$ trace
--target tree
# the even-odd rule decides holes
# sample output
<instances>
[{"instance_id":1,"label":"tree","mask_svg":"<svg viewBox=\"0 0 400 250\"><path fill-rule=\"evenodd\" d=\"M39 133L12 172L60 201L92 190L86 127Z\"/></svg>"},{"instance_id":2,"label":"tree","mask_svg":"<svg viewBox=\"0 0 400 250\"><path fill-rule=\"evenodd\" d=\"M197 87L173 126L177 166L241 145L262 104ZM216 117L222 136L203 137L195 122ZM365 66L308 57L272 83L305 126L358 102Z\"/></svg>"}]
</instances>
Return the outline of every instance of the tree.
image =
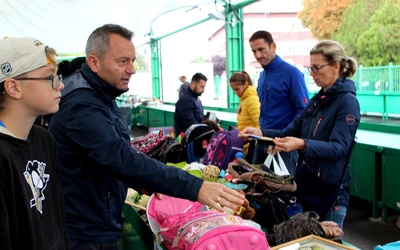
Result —
<instances>
[{"instance_id":1,"label":"tree","mask_svg":"<svg viewBox=\"0 0 400 250\"><path fill-rule=\"evenodd\" d=\"M214 76L221 76L226 69L226 57L224 56L219 55L215 55L211 57L211 61L213 64Z\"/></svg>"},{"instance_id":2,"label":"tree","mask_svg":"<svg viewBox=\"0 0 400 250\"><path fill-rule=\"evenodd\" d=\"M345 11L340 22L338 30L334 33L333 38L339 42L345 47L346 53L350 56L357 58L360 57L357 50L357 43L358 39L365 30L367 30L370 24L369 20L375 12L382 4L383 0L361 0L359 1L354 1Z\"/></svg>"},{"instance_id":3,"label":"tree","mask_svg":"<svg viewBox=\"0 0 400 250\"><path fill-rule=\"evenodd\" d=\"M204 57L205 56L199 56L195 57L192 61L192 63L201 63L206 61Z\"/></svg>"},{"instance_id":4,"label":"tree","mask_svg":"<svg viewBox=\"0 0 400 250\"><path fill-rule=\"evenodd\" d=\"M369 22L370 23L369 27L359 38L357 42L357 51L359 55L359 63L360 63L366 66L377 66L388 65L391 61L395 64L400 64L400 3L396 0L385 0L384 4L374 13Z\"/></svg>"},{"instance_id":5,"label":"tree","mask_svg":"<svg viewBox=\"0 0 400 250\"><path fill-rule=\"evenodd\" d=\"M145 56L137 51L136 52L136 60L134 62L134 66L136 70L148 70L149 68L149 66L146 60Z\"/></svg>"},{"instance_id":6,"label":"tree","mask_svg":"<svg viewBox=\"0 0 400 250\"><path fill-rule=\"evenodd\" d=\"M338 30L339 24L342 16L344 12L350 4L352 0L302 0L303 8L297 15L301 21L304 27L309 27L314 37L318 39L332 39L332 34Z\"/></svg>"}]
</instances>

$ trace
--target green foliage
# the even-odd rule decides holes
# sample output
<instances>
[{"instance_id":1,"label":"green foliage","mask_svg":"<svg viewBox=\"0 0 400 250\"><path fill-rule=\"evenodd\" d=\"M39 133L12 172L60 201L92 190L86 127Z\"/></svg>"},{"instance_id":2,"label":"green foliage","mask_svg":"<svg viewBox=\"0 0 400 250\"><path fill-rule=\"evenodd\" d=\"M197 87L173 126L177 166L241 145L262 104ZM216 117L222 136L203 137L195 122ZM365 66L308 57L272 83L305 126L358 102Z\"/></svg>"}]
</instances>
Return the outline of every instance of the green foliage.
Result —
<instances>
[{"instance_id":1,"label":"green foliage","mask_svg":"<svg viewBox=\"0 0 400 250\"><path fill-rule=\"evenodd\" d=\"M398 65L400 61L400 3L395 0L386 0L382 6L374 13L369 22L369 27L366 31L362 33L357 42L357 51L359 55L359 62L365 66L372 66L387 65L391 62Z\"/></svg>"},{"instance_id":2,"label":"green foliage","mask_svg":"<svg viewBox=\"0 0 400 250\"><path fill-rule=\"evenodd\" d=\"M371 17L374 13L380 6L382 4L382 0L362 0L360 1L354 0L351 4L345 11L341 20L338 30L334 33L333 38L341 43L345 48L347 54L352 57L359 58L360 56L357 50L357 42L359 38L364 31L368 29L369 25L369 21Z\"/></svg>"},{"instance_id":3,"label":"green foliage","mask_svg":"<svg viewBox=\"0 0 400 250\"><path fill-rule=\"evenodd\" d=\"M83 52L78 52L74 53L62 53L58 54L58 57L78 57L85 56L85 53Z\"/></svg>"},{"instance_id":4,"label":"green foliage","mask_svg":"<svg viewBox=\"0 0 400 250\"><path fill-rule=\"evenodd\" d=\"M134 66L136 70L149 70L149 65L146 60L145 56L137 51L136 52L136 59L134 62ZM58 55L58 58L70 58L67 60L71 60L77 57L85 56L85 54L80 52L79 52L75 53L62 53Z\"/></svg>"},{"instance_id":5,"label":"green foliage","mask_svg":"<svg viewBox=\"0 0 400 250\"><path fill-rule=\"evenodd\" d=\"M146 60L145 56L137 51L136 52L136 60L134 62L134 66L136 70L148 70L149 68L149 66Z\"/></svg>"},{"instance_id":6,"label":"green foliage","mask_svg":"<svg viewBox=\"0 0 400 250\"><path fill-rule=\"evenodd\" d=\"M192 61L192 63L198 63L205 62L206 61L204 57L205 56L199 56L195 57Z\"/></svg>"},{"instance_id":7,"label":"green foliage","mask_svg":"<svg viewBox=\"0 0 400 250\"><path fill-rule=\"evenodd\" d=\"M213 64L213 68L214 76L221 76L226 69L226 57L224 56L219 55L215 55L211 57L211 61Z\"/></svg>"}]
</instances>

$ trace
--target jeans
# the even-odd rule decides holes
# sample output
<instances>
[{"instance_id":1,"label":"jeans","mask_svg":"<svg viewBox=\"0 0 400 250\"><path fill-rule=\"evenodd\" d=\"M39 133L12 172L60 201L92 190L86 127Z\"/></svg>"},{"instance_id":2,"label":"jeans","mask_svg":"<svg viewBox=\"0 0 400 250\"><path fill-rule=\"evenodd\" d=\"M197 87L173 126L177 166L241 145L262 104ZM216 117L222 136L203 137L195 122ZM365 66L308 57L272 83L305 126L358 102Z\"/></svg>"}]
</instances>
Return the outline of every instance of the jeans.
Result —
<instances>
[{"instance_id":1,"label":"jeans","mask_svg":"<svg viewBox=\"0 0 400 250\"><path fill-rule=\"evenodd\" d=\"M325 218L325 221L332 221L337 223L342 230L343 228L343 223L346 216L347 211L347 207L340 205L336 206L335 205Z\"/></svg>"},{"instance_id":2,"label":"jeans","mask_svg":"<svg viewBox=\"0 0 400 250\"><path fill-rule=\"evenodd\" d=\"M288 170L291 175L295 176L298 157L298 154L296 150L288 152L280 152L280 154ZM263 164L268 154L267 151L269 145L267 144L259 143L259 141L255 147L253 159L252 163L255 164Z\"/></svg>"},{"instance_id":3,"label":"jeans","mask_svg":"<svg viewBox=\"0 0 400 250\"><path fill-rule=\"evenodd\" d=\"M70 250L119 250L119 247L118 242L105 243L91 242L78 241L74 240L69 240Z\"/></svg>"}]
</instances>

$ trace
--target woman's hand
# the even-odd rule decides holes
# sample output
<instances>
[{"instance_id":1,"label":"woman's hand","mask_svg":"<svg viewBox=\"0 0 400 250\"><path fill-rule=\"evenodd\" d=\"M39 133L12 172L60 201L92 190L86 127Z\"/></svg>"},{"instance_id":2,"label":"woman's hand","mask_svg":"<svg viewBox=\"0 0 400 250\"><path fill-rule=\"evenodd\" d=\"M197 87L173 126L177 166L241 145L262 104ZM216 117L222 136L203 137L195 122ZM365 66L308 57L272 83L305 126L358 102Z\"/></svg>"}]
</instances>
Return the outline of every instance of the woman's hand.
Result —
<instances>
[{"instance_id":1,"label":"woman's hand","mask_svg":"<svg viewBox=\"0 0 400 250\"><path fill-rule=\"evenodd\" d=\"M245 135L250 135L263 136L261 129L252 127L246 127L240 132L239 137L245 141L250 140L252 140L253 139Z\"/></svg>"},{"instance_id":2,"label":"woman's hand","mask_svg":"<svg viewBox=\"0 0 400 250\"><path fill-rule=\"evenodd\" d=\"M302 139L301 139L294 137L287 137L283 138L277 138L273 139L273 141L275 145L275 150L279 151L288 152L295 150L302 150L304 151L306 147L305 141Z\"/></svg>"}]
</instances>

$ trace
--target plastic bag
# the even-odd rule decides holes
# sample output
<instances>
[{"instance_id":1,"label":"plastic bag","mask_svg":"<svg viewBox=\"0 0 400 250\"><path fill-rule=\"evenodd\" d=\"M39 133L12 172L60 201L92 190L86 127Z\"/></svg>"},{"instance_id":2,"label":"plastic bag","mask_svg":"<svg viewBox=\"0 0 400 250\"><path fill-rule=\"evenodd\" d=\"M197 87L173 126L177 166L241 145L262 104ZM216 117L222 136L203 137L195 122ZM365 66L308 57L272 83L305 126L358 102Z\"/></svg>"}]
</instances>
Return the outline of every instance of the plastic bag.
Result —
<instances>
[{"instance_id":1,"label":"plastic bag","mask_svg":"<svg viewBox=\"0 0 400 250\"><path fill-rule=\"evenodd\" d=\"M276 153L278 159L278 163L276 160L273 154L271 153L269 153L264 163L267 167L271 169L271 162L273 165L273 167L275 174L282 176L286 175L290 175L290 174L282 158L279 153Z\"/></svg>"}]
</instances>

